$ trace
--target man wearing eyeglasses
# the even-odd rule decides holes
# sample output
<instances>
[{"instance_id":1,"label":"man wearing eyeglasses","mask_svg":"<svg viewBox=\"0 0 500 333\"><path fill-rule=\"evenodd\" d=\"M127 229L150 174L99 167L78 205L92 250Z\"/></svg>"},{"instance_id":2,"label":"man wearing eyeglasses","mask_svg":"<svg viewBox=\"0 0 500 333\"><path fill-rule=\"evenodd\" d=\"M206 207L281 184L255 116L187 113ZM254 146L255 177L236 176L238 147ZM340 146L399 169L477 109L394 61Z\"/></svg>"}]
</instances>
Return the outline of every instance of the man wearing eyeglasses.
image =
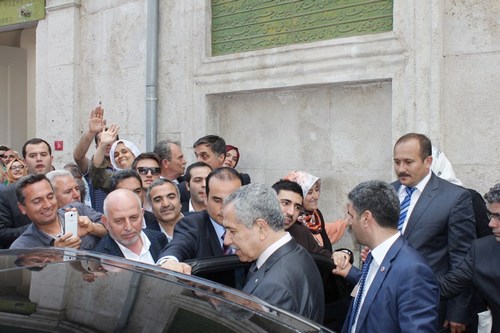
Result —
<instances>
[{"instance_id":1,"label":"man wearing eyeglasses","mask_svg":"<svg viewBox=\"0 0 500 333\"><path fill-rule=\"evenodd\" d=\"M474 286L479 293L484 297L492 313L493 325L491 332L496 333L500 332L500 294L499 290L500 270L500 183L496 183L484 196L488 205L488 211L489 225L492 230L493 235L488 236L478 239L473 242L467 255L458 267L439 278L441 289L441 295L444 297L452 297Z\"/></svg>"}]
</instances>

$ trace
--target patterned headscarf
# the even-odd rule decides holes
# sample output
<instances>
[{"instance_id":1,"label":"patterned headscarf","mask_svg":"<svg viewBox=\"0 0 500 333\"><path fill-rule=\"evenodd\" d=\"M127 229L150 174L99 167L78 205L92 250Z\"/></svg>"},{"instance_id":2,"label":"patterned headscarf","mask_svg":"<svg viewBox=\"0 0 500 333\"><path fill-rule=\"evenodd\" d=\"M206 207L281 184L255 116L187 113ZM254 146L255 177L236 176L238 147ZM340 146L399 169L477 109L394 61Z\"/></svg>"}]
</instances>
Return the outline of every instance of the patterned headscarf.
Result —
<instances>
[{"instance_id":1,"label":"patterned headscarf","mask_svg":"<svg viewBox=\"0 0 500 333\"><path fill-rule=\"evenodd\" d=\"M284 177L285 180L293 181L297 183L301 186L303 193L303 197L305 200L306 195L316 182L321 182L320 178L303 171L293 171ZM307 211L303 208L301 213L298 218L298 221L302 224L308 227L312 233L317 234L322 231L321 220L318 213L315 211Z\"/></svg>"},{"instance_id":2,"label":"patterned headscarf","mask_svg":"<svg viewBox=\"0 0 500 333\"><path fill-rule=\"evenodd\" d=\"M135 157L137 157L141 152L137 146L133 143L127 140L117 140L119 141L115 141L111 147L109 157L110 155L110 160L112 165L115 170L122 170L116 163L114 158L114 154L116 149L116 147L119 143L123 143L131 152L134 156Z\"/></svg>"},{"instance_id":3,"label":"patterned headscarf","mask_svg":"<svg viewBox=\"0 0 500 333\"><path fill-rule=\"evenodd\" d=\"M11 184L17 181L15 178L12 170L10 170L11 166L16 162L18 162L24 166L22 176L26 176L28 173L28 169L25 163L21 160L17 158L16 158L6 165L6 182L7 180L8 184Z\"/></svg>"}]
</instances>

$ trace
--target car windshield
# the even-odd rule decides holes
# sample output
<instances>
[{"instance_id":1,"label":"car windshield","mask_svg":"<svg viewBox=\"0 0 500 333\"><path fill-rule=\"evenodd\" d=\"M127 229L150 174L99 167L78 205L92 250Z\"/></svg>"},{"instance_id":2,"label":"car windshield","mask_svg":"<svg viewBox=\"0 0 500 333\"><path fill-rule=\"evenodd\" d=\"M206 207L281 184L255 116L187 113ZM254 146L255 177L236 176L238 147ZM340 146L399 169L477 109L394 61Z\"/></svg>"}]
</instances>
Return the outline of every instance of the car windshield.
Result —
<instances>
[{"instance_id":1,"label":"car windshield","mask_svg":"<svg viewBox=\"0 0 500 333\"><path fill-rule=\"evenodd\" d=\"M33 249L29 250L0 250L0 332L35 332L248 332L322 332L327 330L305 319L277 309L251 296L201 278L174 273L163 269L118 258L81 251L48 249Z\"/></svg>"}]
</instances>

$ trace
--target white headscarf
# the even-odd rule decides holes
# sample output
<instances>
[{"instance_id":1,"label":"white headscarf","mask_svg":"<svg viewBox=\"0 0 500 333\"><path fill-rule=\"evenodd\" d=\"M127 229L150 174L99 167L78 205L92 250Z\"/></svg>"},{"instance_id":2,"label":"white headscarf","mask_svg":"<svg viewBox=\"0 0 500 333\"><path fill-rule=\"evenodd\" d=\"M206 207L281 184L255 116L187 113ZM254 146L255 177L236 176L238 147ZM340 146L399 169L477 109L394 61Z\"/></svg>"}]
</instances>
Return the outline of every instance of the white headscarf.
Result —
<instances>
[{"instance_id":1,"label":"white headscarf","mask_svg":"<svg viewBox=\"0 0 500 333\"><path fill-rule=\"evenodd\" d=\"M131 152L134 156L135 157L136 157L141 153L138 147L133 143L127 140L117 140L119 141L115 141L111 147L109 157L110 155L110 160L112 165L115 170L123 170L116 164L115 160L114 155L116 148L116 147L119 143L123 143Z\"/></svg>"}]
</instances>

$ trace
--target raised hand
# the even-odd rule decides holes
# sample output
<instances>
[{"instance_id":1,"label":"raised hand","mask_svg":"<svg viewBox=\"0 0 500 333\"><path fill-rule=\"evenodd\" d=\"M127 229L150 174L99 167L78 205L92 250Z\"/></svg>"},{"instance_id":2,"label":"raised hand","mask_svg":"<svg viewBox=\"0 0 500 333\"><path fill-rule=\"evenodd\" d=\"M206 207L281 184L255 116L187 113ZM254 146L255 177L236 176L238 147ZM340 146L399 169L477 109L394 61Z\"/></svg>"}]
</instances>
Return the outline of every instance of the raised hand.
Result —
<instances>
[{"instance_id":1,"label":"raised hand","mask_svg":"<svg viewBox=\"0 0 500 333\"><path fill-rule=\"evenodd\" d=\"M100 132L104 129L106 122L104 118L104 110L101 106L97 106L94 110L92 110L90 115L89 122L89 127L88 131L94 135Z\"/></svg>"}]
</instances>

